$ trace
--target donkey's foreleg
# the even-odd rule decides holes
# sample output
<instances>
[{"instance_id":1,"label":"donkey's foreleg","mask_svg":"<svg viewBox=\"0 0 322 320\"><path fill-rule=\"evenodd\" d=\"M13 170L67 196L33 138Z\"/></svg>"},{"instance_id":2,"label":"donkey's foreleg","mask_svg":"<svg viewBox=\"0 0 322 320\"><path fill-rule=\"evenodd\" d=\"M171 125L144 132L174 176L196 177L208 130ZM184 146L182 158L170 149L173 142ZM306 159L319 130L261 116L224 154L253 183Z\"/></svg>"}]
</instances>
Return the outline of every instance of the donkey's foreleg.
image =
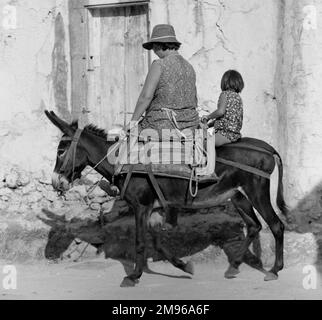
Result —
<instances>
[{"instance_id":1,"label":"donkey's foreleg","mask_svg":"<svg viewBox=\"0 0 322 320\"><path fill-rule=\"evenodd\" d=\"M162 231L171 228L171 229L177 226L178 220L177 222L178 216L177 209L171 207L164 210L161 208L157 207L157 210L151 214L148 225L149 227L149 232L152 238L154 250L156 250L164 259L168 261L174 266L188 273L193 274L193 266L191 262L186 263L181 260L170 253L161 243ZM159 212L162 211L162 213Z\"/></svg>"},{"instance_id":2,"label":"donkey's foreleg","mask_svg":"<svg viewBox=\"0 0 322 320\"><path fill-rule=\"evenodd\" d=\"M146 264L146 220L148 215L152 209L152 206L146 206L140 205L135 208L136 233L136 251L135 266L135 270L128 276L124 278L121 284L121 287L133 287L137 283L143 272L143 270Z\"/></svg>"}]
</instances>

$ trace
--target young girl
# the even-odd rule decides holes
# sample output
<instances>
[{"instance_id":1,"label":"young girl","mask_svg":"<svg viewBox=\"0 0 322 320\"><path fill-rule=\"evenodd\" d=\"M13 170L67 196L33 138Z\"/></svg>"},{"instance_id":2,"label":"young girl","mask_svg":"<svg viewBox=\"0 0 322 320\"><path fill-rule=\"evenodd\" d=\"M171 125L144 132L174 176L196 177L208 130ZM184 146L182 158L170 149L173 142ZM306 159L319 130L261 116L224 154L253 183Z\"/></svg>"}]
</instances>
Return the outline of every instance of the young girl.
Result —
<instances>
[{"instance_id":1,"label":"young girl","mask_svg":"<svg viewBox=\"0 0 322 320\"><path fill-rule=\"evenodd\" d=\"M202 121L206 120L208 121L215 119L214 123L215 135L215 146L217 147L224 144L234 142L241 138L240 132L242 127L243 117L243 103L239 93L244 89L244 83L241 74L234 70L229 70L224 73L221 82L221 93L218 102L218 106L216 110L207 116L202 116Z\"/></svg>"}]
</instances>

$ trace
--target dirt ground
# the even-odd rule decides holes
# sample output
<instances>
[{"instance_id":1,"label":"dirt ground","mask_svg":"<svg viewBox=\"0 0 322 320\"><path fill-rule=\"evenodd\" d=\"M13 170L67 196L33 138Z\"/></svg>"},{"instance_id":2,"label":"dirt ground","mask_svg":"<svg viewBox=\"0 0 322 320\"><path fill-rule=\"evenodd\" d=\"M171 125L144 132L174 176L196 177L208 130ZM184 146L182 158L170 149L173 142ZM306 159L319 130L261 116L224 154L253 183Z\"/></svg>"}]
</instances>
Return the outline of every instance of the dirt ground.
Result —
<instances>
[{"instance_id":1,"label":"dirt ground","mask_svg":"<svg viewBox=\"0 0 322 320\"><path fill-rule=\"evenodd\" d=\"M0 299L88 299L157 300L191 299L200 300L205 299L210 300L225 299L229 300L240 299L291 299L322 299L322 282L318 275L317 282L317 288L306 290L303 286L303 280L307 274L303 273L303 265L288 268L281 271L278 281L264 282L264 274L245 265L241 266L239 275L234 279L225 279L224 274L227 264L216 265L211 262L195 264L195 274L191 277L166 262L149 262L150 267L156 274L150 274L144 273L138 285L133 288L123 288L119 286L125 274L124 268L120 262L101 257L78 262L64 261L54 264L43 262L28 264L19 264L15 265L17 272L17 289L5 290L2 285L6 273L0 272ZM0 262L0 271L8 263Z\"/></svg>"}]
</instances>

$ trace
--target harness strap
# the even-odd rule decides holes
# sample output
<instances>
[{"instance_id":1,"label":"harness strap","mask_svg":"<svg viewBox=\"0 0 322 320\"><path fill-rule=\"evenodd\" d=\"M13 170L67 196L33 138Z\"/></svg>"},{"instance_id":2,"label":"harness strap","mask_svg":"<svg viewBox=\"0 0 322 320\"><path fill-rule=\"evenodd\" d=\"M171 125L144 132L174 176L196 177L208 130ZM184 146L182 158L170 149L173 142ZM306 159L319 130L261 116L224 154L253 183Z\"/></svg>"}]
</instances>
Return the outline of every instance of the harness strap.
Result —
<instances>
[{"instance_id":1,"label":"harness strap","mask_svg":"<svg viewBox=\"0 0 322 320\"><path fill-rule=\"evenodd\" d=\"M265 178L270 179L270 174L259 169L243 164L238 163L233 161L227 160L220 157L217 157L216 160L217 162L225 164L231 166L236 167L242 170L258 175Z\"/></svg>"},{"instance_id":2,"label":"harness strap","mask_svg":"<svg viewBox=\"0 0 322 320\"><path fill-rule=\"evenodd\" d=\"M164 209L167 210L168 208L168 204L164 197L164 196L154 175L152 171L152 167L151 164L146 164L145 167L151 182L157 194Z\"/></svg>"},{"instance_id":3,"label":"harness strap","mask_svg":"<svg viewBox=\"0 0 322 320\"><path fill-rule=\"evenodd\" d=\"M122 164L118 164L118 165L114 171L113 176L116 176L120 174L122 170L124 165Z\"/></svg>"},{"instance_id":4,"label":"harness strap","mask_svg":"<svg viewBox=\"0 0 322 320\"><path fill-rule=\"evenodd\" d=\"M72 180L73 182L74 170L75 163L76 151L77 145L81 134L83 130L83 129L78 128L72 138L71 146L69 148L66 155L62 166L60 170L64 172L67 165L72 155Z\"/></svg>"},{"instance_id":5,"label":"harness strap","mask_svg":"<svg viewBox=\"0 0 322 320\"><path fill-rule=\"evenodd\" d=\"M126 177L121 193L121 199L123 199L128 185L133 172L134 165L131 165L129 168L129 170Z\"/></svg>"}]
</instances>

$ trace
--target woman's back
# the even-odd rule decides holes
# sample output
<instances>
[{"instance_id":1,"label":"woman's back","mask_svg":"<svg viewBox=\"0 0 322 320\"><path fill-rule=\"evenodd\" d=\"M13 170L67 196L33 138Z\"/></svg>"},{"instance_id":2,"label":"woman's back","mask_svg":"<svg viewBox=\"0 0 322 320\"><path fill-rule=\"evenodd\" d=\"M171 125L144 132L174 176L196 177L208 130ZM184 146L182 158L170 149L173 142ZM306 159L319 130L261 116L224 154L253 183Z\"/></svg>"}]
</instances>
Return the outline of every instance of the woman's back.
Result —
<instances>
[{"instance_id":1,"label":"woman's back","mask_svg":"<svg viewBox=\"0 0 322 320\"><path fill-rule=\"evenodd\" d=\"M165 129L174 129L173 123L169 119L169 113L166 109L174 110L175 114L176 122L180 130L187 128L195 129L199 123L199 118L197 110L196 77L195 71L189 62L185 60L182 56L176 53L156 61L161 66L161 76L152 101L140 126L143 130L144 128Z\"/></svg>"}]
</instances>

